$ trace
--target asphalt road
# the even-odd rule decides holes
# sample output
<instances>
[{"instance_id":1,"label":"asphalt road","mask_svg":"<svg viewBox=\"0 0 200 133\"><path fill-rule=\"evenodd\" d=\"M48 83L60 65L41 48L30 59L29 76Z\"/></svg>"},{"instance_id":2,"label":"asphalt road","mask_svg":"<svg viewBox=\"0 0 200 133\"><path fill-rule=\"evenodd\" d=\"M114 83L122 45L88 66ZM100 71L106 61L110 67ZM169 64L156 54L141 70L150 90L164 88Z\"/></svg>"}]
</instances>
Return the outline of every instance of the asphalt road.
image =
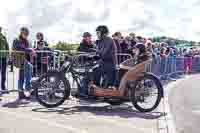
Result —
<instances>
[{"instance_id":1,"label":"asphalt road","mask_svg":"<svg viewBox=\"0 0 200 133\"><path fill-rule=\"evenodd\" d=\"M0 133L56 133L101 133L123 133L121 132L130 133L160 133L161 128L163 131L164 127L160 127L159 119L164 119L164 114L162 110L158 109L151 113L145 113L147 114L137 112L134 108L130 107L129 104L123 105L119 107L112 107L105 103L88 103L88 104L78 101L75 99L68 101L66 101L64 105L58 108L52 109L47 109L39 105L36 101L28 102L27 101L21 102L16 101L17 95L16 93L11 93L11 94L3 96L0 102ZM11 89L16 88L17 84L17 71L15 74L9 73L8 76L8 88Z\"/></svg>"},{"instance_id":2,"label":"asphalt road","mask_svg":"<svg viewBox=\"0 0 200 133\"><path fill-rule=\"evenodd\" d=\"M140 113L126 105L118 107L111 108L108 104L104 103L91 103L87 105L82 103L77 102L75 99L65 103L66 104L62 106L54 109L47 109L42 107L36 102L20 102L15 101L15 94L4 97L1 103L0 116L0 133L36 133L56 133L54 132L63 133L109 133L111 132L120 133L124 132L129 133L135 132L136 133L159 133L158 128L158 119L163 113L156 111L156 112L144 114L145 113Z\"/></svg>"},{"instance_id":3,"label":"asphalt road","mask_svg":"<svg viewBox=\"0 0 200 133\"><path fill-rule=\"evenodd\" d=\"M177 132L180 133L199 133L200 131L200 75L192 75L185 79L184 79L176 85L171 89L169 97L169 101L172 113L176 124Z\"/></svg>"},{"instance_id":4,"label":"asphalt road","mask_svg":"<svg viewBox=\"0 0 200 133\"><path fill-rule=\"evenodd\" d=\"M75 100L68 101L61 107L53 109L46 109L39 105L36 101L20 103L16 101L16 93L12 93L4 96L0 102L0 133L45 133L56 133L54 132L63 133L102 133L112 132L119 133L123 132L130 133L167 133L166 130L161 130L167 127L164 123L164 127L159 121L165 119L162 108L162 103L159 108L153 112L145 114L137 112L133 107L133 109L126 105L119 107L111 108L108 104L102 103L91 103L86 105ZM193 75L174 83L176 84L171 87L169 97L168 96L171 111L177 129L177 133L200 133L200 128L199 124L200 122L200 89L199 85L200 81L200 75ZM17 85L17 72L13 73L8 73L8 80L7 85L9 89L15 89ZM167 91L166 87L165 89L166 93Z\"/></svg>"}]
</instances>

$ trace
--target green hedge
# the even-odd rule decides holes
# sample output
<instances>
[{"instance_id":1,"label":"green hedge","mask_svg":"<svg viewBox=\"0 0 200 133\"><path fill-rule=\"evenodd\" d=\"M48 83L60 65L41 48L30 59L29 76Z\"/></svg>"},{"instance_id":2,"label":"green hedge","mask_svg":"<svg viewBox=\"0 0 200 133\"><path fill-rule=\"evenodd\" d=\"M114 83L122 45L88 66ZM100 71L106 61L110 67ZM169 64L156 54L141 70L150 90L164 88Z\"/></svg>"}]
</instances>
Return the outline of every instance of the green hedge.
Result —
<instances>
[{"instance_id":1,"label":"green hedge","mask_svg":"<svg viewBox=\"0 0 200 133\"><path fill-rule=\"evenodd\" d=\"M77 50L77 49L79 46L79 44L71 44L64 42L58 42L57 44L53 45L52 44L52 48L57 49L55 50L68 51L72 51Z\"/></svg>"}]
</instances>

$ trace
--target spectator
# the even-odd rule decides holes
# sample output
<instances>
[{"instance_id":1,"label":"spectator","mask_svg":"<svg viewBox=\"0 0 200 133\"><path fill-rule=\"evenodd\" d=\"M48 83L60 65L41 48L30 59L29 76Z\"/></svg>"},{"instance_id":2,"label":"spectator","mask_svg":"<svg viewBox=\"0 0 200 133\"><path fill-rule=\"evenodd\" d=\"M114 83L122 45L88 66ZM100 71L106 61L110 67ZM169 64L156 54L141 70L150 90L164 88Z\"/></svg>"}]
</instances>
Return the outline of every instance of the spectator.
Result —
<instances>
[{"instance_id":1,"label":"spectator","mask_svg":"<svg viewBox=\"0 0 200 133\"><path fill-rule=\"evenodd\" d=\"M17 58L19 56L18 53L14 53L13 56L13 57L15 61L14 65L18 67L19 67L19 75L18 84L19 96L19 100L24 99L25 99L29 98L25 96L24 89L24 81L25 83L25 90L29 92L30 95L31 82L32 74L32 67L33 69L31 62L31 55L35 52L31 49L31 46L28 40L29 31L28 28L24 27L20 29L20 34L18 38L13 41L13 48L12 48L14 51L23 52L19 54L23 57L25 57L21 59Z\"/></svg>"},{"instance_id":2,"label":"spectator","mask_svg":"<svg viewBox=\"0 0 200 133\"><path fill-rule=\"evenodd\" d=\"M160 63L160 71L162 76L161 79L166 80L166 78L167 78L165 74L166 74L166 63L167 65L166 60L167 62L166 48L164 47L162 47L160 53L161 62Z\"/></svg>"},{"instance_id":3,"label":"spectator","mask_svg":"<svg viewBox=\"0 0 200 133\"><path fill-rule=\"evenodd\" d=\"M166 63L167 67L167 73L172 75L168 77L169 80L176 81L177 75L175 73L176 69L175 71L176 67L175 65L176 63L176 59L175 50L172 48L168 48L168 54L167 65Z\"/></svg>"},{"instance_id":4,"label":"spectator","mask_svg":"<svg viewBox=\"0 0 200 133\"><path fill-rule=\"evenodd\" d=\"M128 41L127 41L123 38L122 37L120 41L121 53L128 53L129 46Z\"/></svg>"},{"instance_id":5,"label":"spectator","mask_svg":"<svg viewBox=\"0 0 200 133\"><path fill-rule=\"evenodd\" d=\"M171 48L169 47L167 47L166 50L165 54L168 56L170 55Z\"/></svg>"},{"instance_id":6,"label":"spectator","mask_svg":"<svg viewBox=\"0 0 200 133\"><path fill-rule=\"evenodd\" d=\"M45 40L44 42L44 37L43 33L39 32L36 34L36 37L37 41L35 43L34 48L37 48L39 44L40 45L42 42L44 47L48 47L48 44Z\"/></svg>"},{"instance_id":7,"label":"spectator","mask_svg":"<svg viewBox=\"0 0 200 133\"><path fill-rule=\"evenodd\" d=\"M135 46L137 42L136 43L136 38L135 33L131 33L129 34L131 43L130 47L131 51Z\"/></svg>"},{"instance_id":8,"label":"spectator","mask_svg":"<svg viewBox=\"0 0 200 133\"><path fill-rule=\"evenodd\" d=\"M38 74L40 75L46 73L48 69L49 59L49 58L51 55L51 49L47 47L48 45L48 43L43 39L44 37L43 33L39 33L41 32L37 33L36 37L37 41L36 56L34 59L34 65L33 74L35 77L37 73Z\"/></svg>"},{"instance_id":9,"label":"spectator","mask_svg":"<svg viewBox=\"0 0 200 133\"><path fill-rule=\"evenodd\" d=\"M164 42L161 42L160 45L160 47L164 47L167 48L168 46L168 44Z\"/></svg>"},{"instance_id":10,"label":"spectator","mask_svg":"<svg viewBox=\"0 0 200 133\"><path fill-rule=\"evenodd\" d=\"M120 39L122 36L120 32L116 32L113 36L113 39L117 48L117 53L121 53L122 50L120 46Z\"/></svg>"},{"instance_id":11,"label":"spectator","mask_svg":"<svg viewBox=\"0 0 200 133\"><path fill-rule=\"evenodd\" d=\"M148 52L153 54L153 45L151 41L147 41L146 43L147 51Z\"/></svg>"},{"instance_id":12,"label":"spectator","mask_svg":"<svg viewBox=\"0 0 200 133\"><path fill-rule=\"evenodd\" d=\"M4 93L8 93L7 89L6 88L5 81L6 83L6 74L7 64L7 60L9 56L9 47L6 37L1 33L2 29L0 26L0 51L1 49L0 54L0 62L1 78L1 90L5 92L1 92Z\"/></svg>"},{"instance_id":13,"label":"spectator","mask_svg":"<svg viewBox=\"0 0 200 133\"><path fill-rule=\"evenodd\" d=\"M192 63L193 55L192 50L191 48L188 52L185 48L184 53L184 66L185 72L186 74L190 74L192 71Z\"/></svg>"},{"instance_id":14,"label":"spectator","mask_svg":"<svg viewBox=\"0 0 200 133\"><path fill-rule=\"evenodd\" d=\"M80 44L80 48L79 46L78 51L83 52L87 52L85 53L90 52L95 52L94 47L93 43L92 45L92 40L91 39L92 35L88 32L85 32L83 35L83 39L81 43Z\"/></svg>"},{"instance_id":15,"label":"spectator","mask_svg":"<svg viewBox=\"0 0 200 133\"><path fill-rule=\"evenodd\" d=\"M137 36L136 38L136 42L142 44L140 43L144 44L145 43L144 38L140 37L142 36Z\"/></svg>"},{"instance_id":16,"label":"spectator","mask_svg":"<svg viewBox=\"0 0 200 133\"><path fill-rule=\"evenodd\" d=\"M152 43L152 48L153 52L155 55L159 55L160 53L159 44L158 43L154 43L153 45Z\"/></svg>"}]
</instances>

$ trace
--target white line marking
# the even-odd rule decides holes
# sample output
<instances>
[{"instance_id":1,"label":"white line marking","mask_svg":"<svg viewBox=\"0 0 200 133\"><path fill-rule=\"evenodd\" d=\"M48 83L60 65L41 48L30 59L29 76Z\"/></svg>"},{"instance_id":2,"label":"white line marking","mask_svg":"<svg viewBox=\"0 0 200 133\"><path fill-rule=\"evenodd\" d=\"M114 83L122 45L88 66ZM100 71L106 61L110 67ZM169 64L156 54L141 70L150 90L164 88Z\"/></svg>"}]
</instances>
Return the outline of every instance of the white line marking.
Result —
<instances>
[{"instance_id":1,"label":"white line marking","mask_svg":"<svg viewBox=\"0 0 200 133\"><path fill-rule=\"evenodd\" d=\"M63 128L64 129L69 130L76 133L88 133L86 130L78 129L68 125L59 124L53 121L51 121L39 118L31 117L33 116L22 115L18 113L5 111L6 110L0 110L1 113L5 113L9 115L11 115L16 118L22 119L26 119L34 121L39 121L39 122L47 124L47 125L59 128Z\"/></svg>"}]
</instances>

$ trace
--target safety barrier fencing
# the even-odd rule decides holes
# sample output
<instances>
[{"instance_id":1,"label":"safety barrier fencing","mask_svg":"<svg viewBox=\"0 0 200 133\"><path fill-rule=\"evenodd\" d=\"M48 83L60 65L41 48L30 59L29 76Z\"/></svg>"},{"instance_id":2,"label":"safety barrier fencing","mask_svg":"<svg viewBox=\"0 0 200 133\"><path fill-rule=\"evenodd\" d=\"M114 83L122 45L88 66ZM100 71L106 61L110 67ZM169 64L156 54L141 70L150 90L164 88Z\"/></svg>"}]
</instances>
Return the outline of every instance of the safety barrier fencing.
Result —
<instances>
[{"instance_id":1,"label":"safety barrier fencing","mask_svg":"<svg viewBox=\"0 0 200 133\"><path fill-rule=\"evenodd\" d=\"M159 77L163 80L168 80L175 79L181 75L182 75L188 72L192 73L196 72L200 72L200 58L199 56L193 57L185 57L181 56L173 57L159 57L161 56L154 58L152 62L151 71L153 73Z\"/></svg>"},{"instance_id":2,"label":"safety barrier fencing","mask_svg":"<svg viewBox=\"0 0 200 133\"><path fill-rule=\"evenodd\" d=\"M1 73L0 78L3 83L6 78L6 88L10 90L11 91L17 91L18 85L19 83L20 71L25 71L23 73L25 77L27 66L27 62L29 65L31 71L32 69L32 73L31 78L33 79L38 77L42 74L46 73L48 70L53 69L59 69L63 64L66 60L66 57L70 55L68 54L79 57L81 55L85 55L89 53L76 53L77 52L72 53L68 51L49 50L41 51L43 50L36 51L36 53L35 54L31 54L18 51L6 51L0 50L0 67ZM153 58L152 63L147 65L146 70L147 72L151 72L157 76L162 80L173 80L179 77L189 70L191 72L200 72L200 56L190 57L185 57L179 56L175 57L162 57L158 56ZM132 56L128 54L126 54L120 53L122 54L117 54L118 63L117 65L119 69L119 64L127 60L132 58ZM79 66L83 66L87 64L87 62L85 62L84 58L80 58L77 62L78 67ZM3 84L1 84L1 88L2 88ZM1 89L0 90L1 93Z\"/></svg>"}]
</instances>

